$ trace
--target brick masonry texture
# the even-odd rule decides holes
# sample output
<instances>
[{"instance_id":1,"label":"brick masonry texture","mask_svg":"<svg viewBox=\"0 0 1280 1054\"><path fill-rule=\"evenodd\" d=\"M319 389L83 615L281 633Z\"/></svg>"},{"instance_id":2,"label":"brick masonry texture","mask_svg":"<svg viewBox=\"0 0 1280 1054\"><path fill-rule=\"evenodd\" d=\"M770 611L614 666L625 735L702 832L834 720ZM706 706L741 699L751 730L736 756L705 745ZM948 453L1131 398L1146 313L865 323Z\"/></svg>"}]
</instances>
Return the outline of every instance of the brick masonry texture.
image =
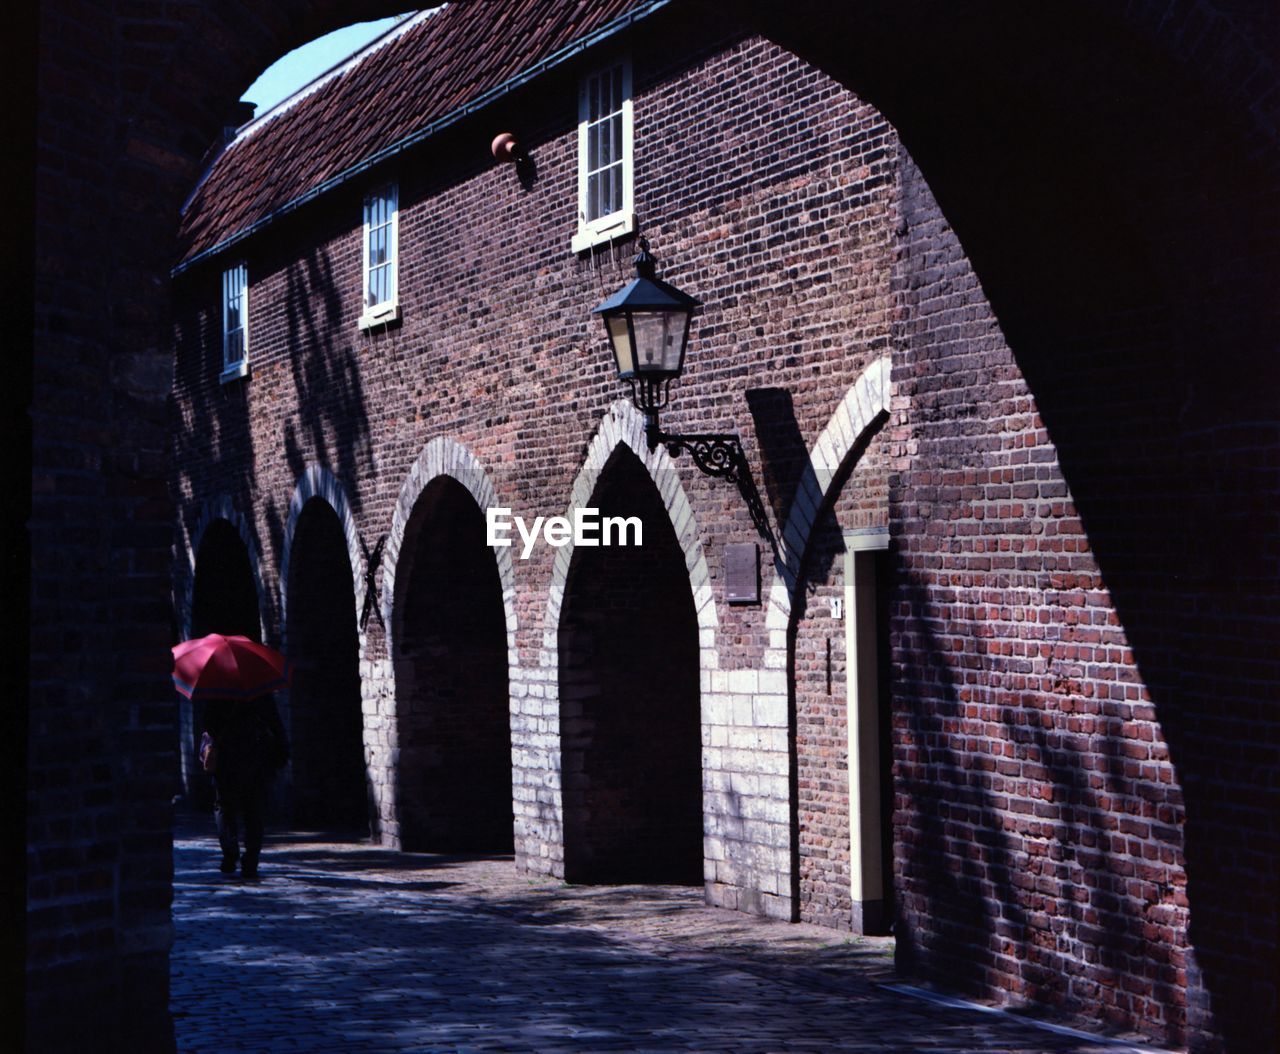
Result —
<instances>
[{"instance_id":1,"label":"brick masonry texture","mask_svg":"<svg viewBox=\"0 0 1280 1054\"><path fill-rule=\"evenodd\" d=\"M492 480L494 501L529 519L566 509L580 452L617 393L599 336L584 310L626 277L626 251L582 261L568 251L576 198L576 137L570 80L560 92L534 95L522 119L549 132L536 146L537 179L530 190L474 153L485 137L455 141L399 170L402 325L385 333L357 331L360 249L358 192L320 209L305 229L332 232L296 256L297 224L249 256L252 377L245 384L218 385L217 269L183 276L180 293L193 310L177 313L178 487L193 513L211 494L226 494L257 521L256 540L269 568L283 544L279 496L310 466L325 465L341 483L361 537L369 545L386 530L412 464L436 435L465 448ZM637 209L657 250L686 270L666 276L688 287L726 292L699 320L700 361L692 360L677 408L663 421L671 430L736 429L751 442L752 406L721 372L734 362L749 364L746 389L786 392L794 405L775 459L779 497L796 484L786 443L811 443L860 372L886 349L891 256L889 134L883 123L839 86L768 44L750 40L676 62L641 42L636 51ZM760 690L756 670L767 641L763 608L725 611L733 635L703 642L705 757L722 807L749 811L713 823L712 838L737 847L713 868L715 896L775 914L790 914L784 693L751 703ZM692 504L690 525L707 553L753 534L735 491L662 458L649 459L660 491L677 480ZM545 599L556 550L541 546L515 577L516 684L535 669L556 680L545 659ZM516 840L520 859L560 869L560 790L555 741L524 742L518 733L512 745L545 769L543 790L552 796L528 821L546 833ZM368 746L383 742L388 768L373 766L373 783L390 788L406 778L391 759L403 756L397 707L408 705L403 686L384 683L372 703L378 728L365 724ZM680 169L700 173L697 193L676 193ZM389 837L405 821L384 803L379 812ZM558 695L543 698L542 722L557 722ZM708 562L709 589L719 589L720 561ZM759 725L759 711L776 706L780 723ZM363 658L381 658L375 627ZM837 345L849 351L836 369L826 361ZM514 345L528 350L512 361L499 352ZM278 597L280 586L267 571L266 593ZM834 249L842 263L833 270L825 253ZM836 144L838 129L858 130ZM405 556L397 537L388 553ZM772 298L778 311L759 314Z\"/></svg>"},{"instance_id":2,"label":"brick masonry texture","mask_svg":"<svg viewBox=\"0 0 1280 1054\"><path fill-rule=\"evenodd\" d=\"M837 524L884 509L892 537L894 880L899 968L992 998L1047 1003L1202 1050L1271 1049L1276 1033L1276 19L1252 4L1136 3L1082 17L955 18L911 4L870 17L862 5L745 4L741 15L865 95L879 114L802 62L751 38L693 57L637 44L637 209L670 278L707 301L669 429L737 428L779 526L807 452L865 367L890 353L894 379L890 416L832 500ZM81 1022L117 1046L164 1050L175 713L165 651L179 634L191 575L185 543L214 512L244 526L268 640L286 633L279 570L290 537L290 502L307 470L328 470L344 492L360 540L382 536L423 447L443 434L474 452L497 494L521 513L562 511L602 419L633 433L600 341L582 317L626 273L611 260L577 261L567 252L573 222L572 78L442 137L401 170L404 326L362 335L357 330L358 192L337 195L249 245L256 347L248 383L218 387L213 270L185 275L170 326L167 277L178 207L243 83L284 49L380 6L139 4L115 11L63 0L41 7L28 734L27 1031L43 1050L72 1049ZM713 900L835 923L844 864L832 845L847 836L837 782L792 795L786 762L794 720L797 779L820 772L839 715L824 700L829 572L804 585L808 600L734 609L720 602L723 544L753 537L733 489L677 465L699 619L705 777L727 802L748 803L737 841L728 823L703 842L724 879L708 886ZM505 579L522 864L553 873L562 865L554 755L558 700L550 596L557 558L545 550ZM367 763L385 781L394 770L394 680L387 639L376 618L359 641ZM506 126L534 145L538 174L529 191L484 147ZM205 359L177 363L178 432L167 452L170 338ZM641 460L678 507L661 457Z\"/></svg>"}]
</instances>

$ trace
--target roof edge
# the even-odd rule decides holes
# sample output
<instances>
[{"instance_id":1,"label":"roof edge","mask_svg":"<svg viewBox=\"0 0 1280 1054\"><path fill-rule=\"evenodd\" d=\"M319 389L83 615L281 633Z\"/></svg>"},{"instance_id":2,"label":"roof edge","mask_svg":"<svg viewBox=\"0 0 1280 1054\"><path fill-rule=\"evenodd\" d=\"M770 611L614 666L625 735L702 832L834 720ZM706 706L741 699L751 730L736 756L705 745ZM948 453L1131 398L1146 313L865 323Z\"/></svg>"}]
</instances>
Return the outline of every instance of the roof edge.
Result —
<instances>
[{"instance_id":1,"label":"roof edge","mask_svg":"<svg viewBox=\"0 0 1280 1054\"><path fill-rule=\"evenodd\" d=\"M479 96L342 171L275 209L235 234L210 247L180 261L170 269L170 278L176 278L190 269L239 245L280 219L386 161L426 141L453 124L480 111L520 87L611 38L670 4L674 0L650 0L576 40Z\"/></svg>"},{"instance_id":2,"label":"roof edge","mask_svg":"<svg viewBox=\"0 0 1280 1054\"><path fill-rule=\"evenodd\" d=\"M371 54L406 33L448 5L443 3L431 7L407 13L389 28L353 52L344 57L281 100L237 129L235 136L228 144L228 148L249 137L270 120L282 115L303 99L314 93L331 80L363 61Z\"/></svg>"}]
</instances>

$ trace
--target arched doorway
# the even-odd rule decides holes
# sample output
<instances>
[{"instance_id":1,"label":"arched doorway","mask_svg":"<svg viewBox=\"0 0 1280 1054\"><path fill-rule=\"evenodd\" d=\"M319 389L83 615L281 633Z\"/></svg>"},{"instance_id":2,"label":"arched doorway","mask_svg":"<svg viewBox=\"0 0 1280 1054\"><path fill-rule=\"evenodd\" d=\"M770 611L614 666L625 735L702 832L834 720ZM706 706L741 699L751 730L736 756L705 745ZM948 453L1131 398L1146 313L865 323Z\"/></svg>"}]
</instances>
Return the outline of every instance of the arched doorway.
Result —
<instances>
[{"instance_id":1,"label":"arched doorway","mask_svg":"<svg viewBox=\"0 0 1280 1054\"><path fill-rule=\"evenodd\" d=\"M398 575L393 617L399 758L397 776L401 849L467 852L511 852L514 844L506 618L497 564L487 543L484 517L470 492L454 478L439 475L422 491L409 519L400 553L406 573Z\"/></svg>"},{"instance_id":2,"label":"arched doorway","mask_svg":"<svg viewBox=\"0 0 1280 1054\"><path fill-rule=\"evenodd\" d=\"M190 637L197 638L214 632L228 635L242 635L261 643L262 636L258 594L248 550L236 527L228 520L220 518L212 521L202 534L197 550L192 591ZM184 701L181 705L179 764L184 795L193 806L203 811L212 805L212 789L196 762L196 749L203 723L204 703Z\"/></svg>"},{"instance_id":3,"label":"arched doorway","mask_svg":"<svg viewBox=\"0 0 1280 1054\"><path fill-rule=\"evenodd\" d=\"M321 498L312 498L303 506L292 541L288 584L287 651L296 668L289 696L289 715L292 744L292 818L296 825L367 832L369 813L364 761L358 642L352 570L341 522L331 506Z\"/></svg>"},{"instance_id":4,"label":"arched doorway","mask_svg":"<svg viewBox=\"0 0 1280 1054\"><path fill-rule=\"evenodd\" d=\"M261 620L256 586L247 547L233 524L226 519L215 519L204 532L197 551L192 599L191 634L193 638L215 633L243 635L261 643Z\"/></svg>"},{"instance_id":5,"label":"arched doorway","mask_svg":"<svg viewBox=\"0 0 1280 1054\"><path fill-rule=\"evenodd\" d=\"M698 625L684 555L654 484L635 454L620 446L607 462L591 501L601 517L636 518L642 526L642 545L577 546L569 570L559 629L559 684L566 881L587 883L657 882L699 884L703 878L703 844Z\"/></svg>"}]
</instances>

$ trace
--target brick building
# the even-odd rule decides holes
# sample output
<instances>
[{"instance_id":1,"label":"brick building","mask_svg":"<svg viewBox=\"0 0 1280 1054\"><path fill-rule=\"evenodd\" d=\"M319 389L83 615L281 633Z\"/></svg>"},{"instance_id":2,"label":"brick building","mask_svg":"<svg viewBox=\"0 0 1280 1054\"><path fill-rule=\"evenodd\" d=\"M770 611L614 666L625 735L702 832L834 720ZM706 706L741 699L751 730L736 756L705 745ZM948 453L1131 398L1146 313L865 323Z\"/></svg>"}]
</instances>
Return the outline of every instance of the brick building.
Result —
<instances>
[{"instance_id":1,"label":"brick building","mask_svg":"<svg viewBox=\"0 0 1280 1054\"><path fill-rule=\"evenodd\" d=\"M701 4L617 2L516 7L462 3L406 24L314 90L243 128L186 183L170 319L174 362L169 494L177 518L171 636L239 630L283 646L300 666L285 707L296 750L280 806L300 822L357 825L402 848L514 849L519 866L577 881L703 881L711 903L847 929L895 927L901 968L984 996L1045 1003L1175 1042L1248 1051L1274 1033L1276 935L1275 508L1274 317L1264 306L1276 245L1221 232L1234 210L1274 232L1274 145L1266 120L1179 71L1150 12L1098 36L1055 31L1047 71L1024 72L1039 24L936 23L917 41L894 13L864 23L819 7L795 22L758 3L735 26ZM59 809L37 811L29 889L37 1015L93 973L92 931L161 970L166 779L197 793L188 753L197 714L183 711L174 737L154 686L130 710L129 779L98 779L130 807L118 841L87 831L59 850ZM760 537L736 488L647 443L589 309L627 279L638 232L650 239L665 278L703 300L664 428L740 435L777 547ZM111 478L130 540L163 510L149 359L121 357L113 427L137 436ZM499 505L528 520L588 507L643 523L643 547L489 547L483 514ZM137 917L100 922L67 891L98 876ZM727 564L748 545L760 556L758 602L730 603ZM118 576L154 601L155 546L142 540ZM1172 54L1206 66L1212 33L1186 16ZM1010 80L972 73L962 56L975 39L1009 60ZM906 38L929 71L914 90L884 70ZM1225 409L1208 347L1228 348L1240 389ZM1225 174L1186 146L1184 120L1235 165ZM512 131L529 159L495 164L490 140ZM163 167L144 119L128 155ZM50 703L37 713L35 744L52 744ZM1084 158L1108 162L1095 187L1077 175ZM1088 85L1070 72L1126 57ZM141 658L116 693L158 674ZM53 468L35 478L69 488L76 473ZM180 742L177 766L162 763L161 737ZM1135 132L1114 98L1151 119ZM60 785L38 756L33 786ZM179 127L212 131L206 112Z\"/></svg>"}]
</instances>

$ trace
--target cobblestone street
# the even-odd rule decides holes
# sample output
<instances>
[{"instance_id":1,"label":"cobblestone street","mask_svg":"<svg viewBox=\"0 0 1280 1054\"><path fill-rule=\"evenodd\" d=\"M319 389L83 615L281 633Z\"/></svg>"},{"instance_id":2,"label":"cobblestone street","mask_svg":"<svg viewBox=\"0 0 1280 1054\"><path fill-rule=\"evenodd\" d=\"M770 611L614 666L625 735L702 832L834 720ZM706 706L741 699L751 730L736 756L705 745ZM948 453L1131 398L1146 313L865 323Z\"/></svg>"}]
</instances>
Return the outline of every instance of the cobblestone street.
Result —
<instances>
[{"instance_id":1,"label":"cobblestone street","mask_svg":"<svg viewBox=\"0 0 1280 1054\"><path fill-rule=\"evenodd\" d=\"M517 874L511 861L396 853L356 841L334 841L293 834L269 835L259 883L221 876L211 823L187 820L175 834L175 942L172 955L172 1003L178 1048L184 1054L233 1050L326 1052L401 1051L893 1051L1100 1054L1138 1048L1037 1029L1009 1016L941 1006L882 987L891 980L891 941L849 939L815 927L774 923L704 907L701 890L672 887L573 887Z\"/></svg>"}]
</instances>

